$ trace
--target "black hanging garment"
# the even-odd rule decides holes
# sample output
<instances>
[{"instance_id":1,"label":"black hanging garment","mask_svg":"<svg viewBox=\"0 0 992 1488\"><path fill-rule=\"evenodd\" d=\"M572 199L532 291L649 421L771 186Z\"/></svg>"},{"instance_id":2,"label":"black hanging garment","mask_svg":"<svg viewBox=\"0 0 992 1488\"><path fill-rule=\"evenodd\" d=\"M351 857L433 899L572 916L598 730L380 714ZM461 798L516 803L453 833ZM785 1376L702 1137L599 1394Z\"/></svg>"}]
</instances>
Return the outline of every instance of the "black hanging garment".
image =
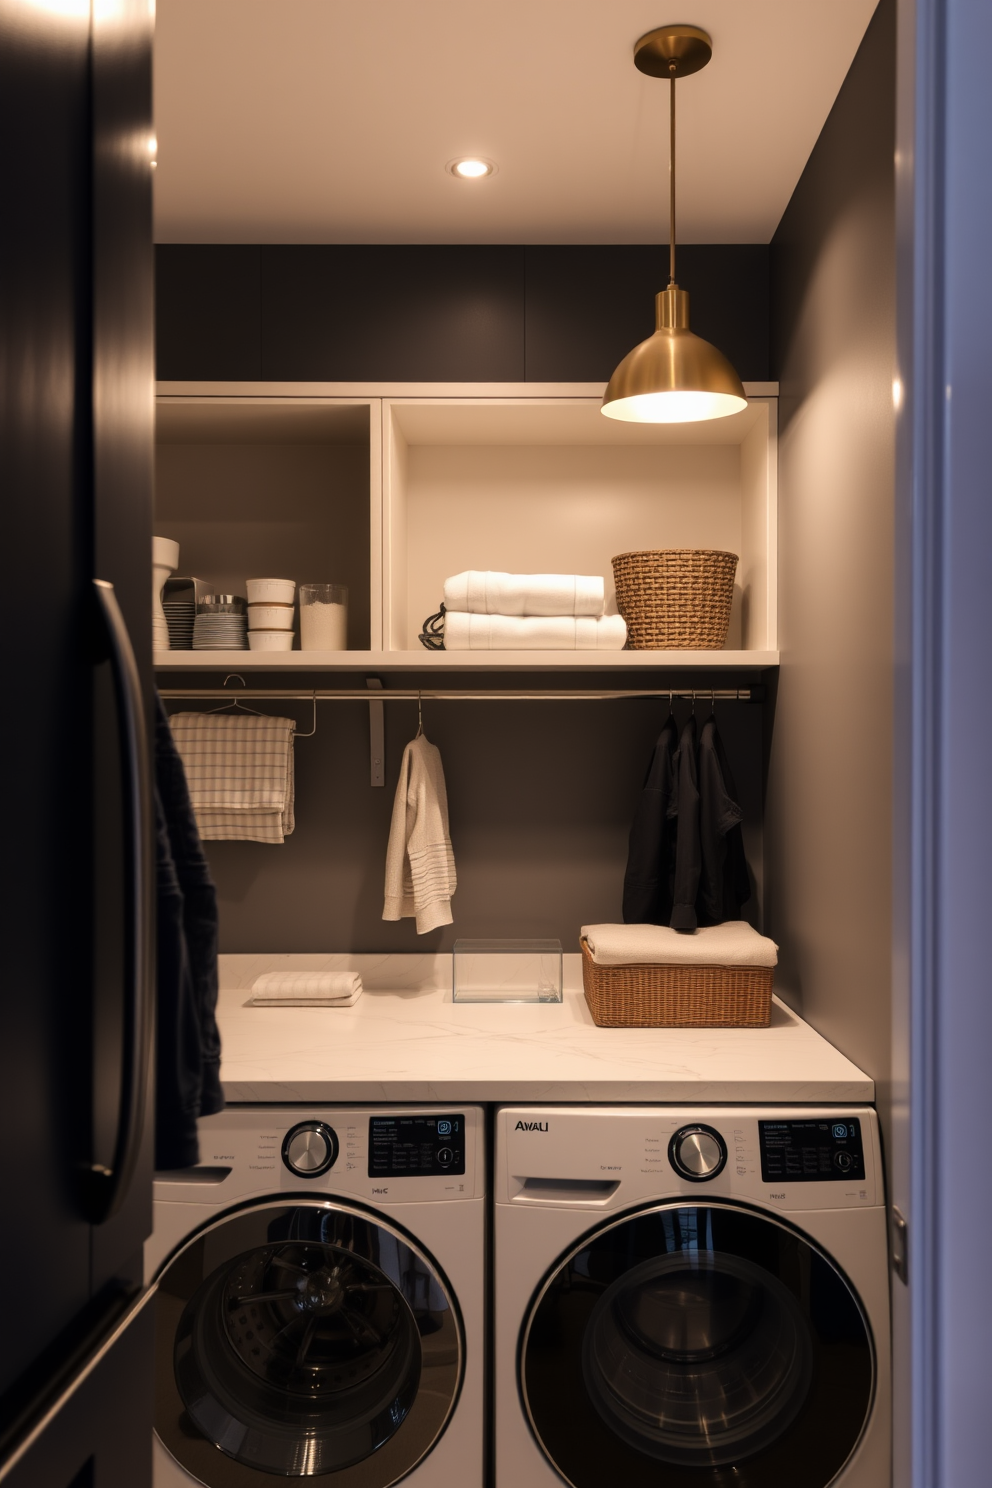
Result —
<instances>
[{"instance_id":1,"label":"black hanging garment","mask_svg":"<svg viewBox=\"0 0 992 1488\"><path fill-rule=\"evenodd\" d=\"M677 834L675 858L675 877L672 914L669 923L677 931L688 933L697 929L696 901L701 869L700 818L700 800L697 777L696 738L696 719L691 714L681 732L675 763L676 778Z\"/></svg>"},{"instance_id":2,"label":"black hanging garment","mask_svg":"<svg viewBox=\"0 0 992 1488\"><path fill-rule=\"evenodd\" d=\"M712 714L702 726L698 749L700 871L696 904L697 920L700 925L711 925L739 919L741 907L750 897L750 876L744 852L741 824L743 814L736 797L736 789L715 719Z\"/></svg>"},{"instance_id":3,"label":"black hanging garment","mask_svg":"<svg viewBox=\"0 0 992 1488\"><path fill-rule=\"evenodd\" d=\"M220 1037L216 1021L218 928L216 894L196 825L185 776L162 703L156 697L155 788L157 867L157 959L156 1168L172 1169L190 1166L198 1162L197 1117L221 1111L225 1102L220 1081Z\"/></svg>"},{"instance_id":4,"label":"black hanging garment","mask_svg":"<svg viewBox=\"0 0 992 1488\"><path fill-rule=\"evenodd\" d=\"M676 811L676 774L677 728L674 717L669 715L656 743L630 830L628 859L623 892L623 919L625 923L668 924L672 913L675 871Z\"/></svg>"}]
</instances>

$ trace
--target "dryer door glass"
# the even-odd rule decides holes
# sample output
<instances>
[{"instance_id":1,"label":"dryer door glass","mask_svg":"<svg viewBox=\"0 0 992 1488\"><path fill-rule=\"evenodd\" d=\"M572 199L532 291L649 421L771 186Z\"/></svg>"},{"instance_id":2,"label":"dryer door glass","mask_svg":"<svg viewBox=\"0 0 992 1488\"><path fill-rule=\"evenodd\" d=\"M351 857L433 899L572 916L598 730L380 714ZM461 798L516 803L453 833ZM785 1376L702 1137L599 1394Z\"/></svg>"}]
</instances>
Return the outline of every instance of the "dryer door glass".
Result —
<instances>
[{"instance_id":1,"label":"dryer door glass","mask_svg":"<svg viewBox=\"0 0 992 1488\"><path fill-rule=\"evenodd\" d=\"M870 1411L874 1388L874 1351L863 1309L844 1275L807 1238L777 1221L728 1205L672 1205L654 1207L600 1229L558 1263L532 1303L521 1350L521 1387L532 1427L549 1460L574 1488L599 1488L604 1481L623 1481L626 1488L697 1488L701 1481L756 1488L826 1488L856 1448Z\"/></svg>"},{"instance_id":2,"label":"dryer door glass","mask_svg":"<svg viewBox=\"0 0 992 1488\"><path fill-rule=\"evenodd\" d=\"M256 1205L236 1212L193 1237L170 1262L158 1283L158 1396L155 1427L170 1452L200 1483L224 1488L333 1473L336 1488L387 1488L428 1453L444 1428L457 1394L463 1349L456 1313L439 1272L405 1235L359 1212L330 1201Z\"/></svg>"}]
</instances>

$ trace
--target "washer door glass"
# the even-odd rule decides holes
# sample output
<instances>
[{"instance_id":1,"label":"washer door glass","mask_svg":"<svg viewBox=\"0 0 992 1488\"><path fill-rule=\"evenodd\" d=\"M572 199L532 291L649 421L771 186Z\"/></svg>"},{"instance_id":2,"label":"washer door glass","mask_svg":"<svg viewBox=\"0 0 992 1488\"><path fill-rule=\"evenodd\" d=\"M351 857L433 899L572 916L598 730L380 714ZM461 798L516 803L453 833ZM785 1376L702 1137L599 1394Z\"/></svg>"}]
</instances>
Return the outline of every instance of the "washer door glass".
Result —
<instances>
[{"instance_id":1,"label":"washer door glass","mask_svg":"<svg viewBox=\"0 0 992 1488\"><path fill-rule=\"evenodd\" d=\"M648 1209L598 1231L560 1261L536 1295L525 1324L521 1354L521 1390L532 1428L548 1459L573 1488L600 1488L605 1481L623 1482L626 1488L700 1488L700 1484L756 1488L826 1488L856 1448L870 1412L874 1390L874 1350L864 1313L850 1285L836 1266L803 1235L774 1220L731 1206L669 1205Z\"/></svg>"},{"instance_id":2,"label":"washer door glass","mask_svg":"<svg viewBox=\"0 0 992 1488\"><path fill-rule=\"evenodd\" d=\"M327 1201L263 1204L240 1210L198 1233L170 1260L158 1283L158 1391L155 1429L172 1455L203 1484L225 1488L272 1481L273 1476L304 1477L332 1474L341 1488L388 1488L421 1460L441 1435L457 1396L463 1355L460 1324L439 1272L406 1236L352 1208Z\"/></svg>"}]
</instances>

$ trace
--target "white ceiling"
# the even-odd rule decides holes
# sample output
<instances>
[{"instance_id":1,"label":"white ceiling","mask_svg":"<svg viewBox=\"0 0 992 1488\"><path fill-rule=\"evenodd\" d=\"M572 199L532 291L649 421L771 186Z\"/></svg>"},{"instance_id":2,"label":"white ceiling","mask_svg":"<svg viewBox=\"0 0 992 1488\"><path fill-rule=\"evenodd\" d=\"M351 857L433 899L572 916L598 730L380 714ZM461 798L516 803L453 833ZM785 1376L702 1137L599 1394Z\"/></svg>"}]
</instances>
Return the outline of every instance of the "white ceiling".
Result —
<instances>
[{"instance_id":1,"label":"white ceiling","mask_svg":"<svg viewBox=\"0 0 992 1488\"><path fill-rule=\"evenodd\" d=\"M158 165L155 175L156 238L161 242L498 243L645 243L667 235L667 83L643 77L632 65L632 44L644 31L674 20L702 26L714 37L714 56L709 68L679 85L679 238L688 242L766 242L774 231L866 29L876 0L697 0L670 6L660 0L302 0L158 0L155 72ZM497 162L498 173L481 181L460 181L444 171L446 161L474 152Z\"/></svg>"}]
</instances>

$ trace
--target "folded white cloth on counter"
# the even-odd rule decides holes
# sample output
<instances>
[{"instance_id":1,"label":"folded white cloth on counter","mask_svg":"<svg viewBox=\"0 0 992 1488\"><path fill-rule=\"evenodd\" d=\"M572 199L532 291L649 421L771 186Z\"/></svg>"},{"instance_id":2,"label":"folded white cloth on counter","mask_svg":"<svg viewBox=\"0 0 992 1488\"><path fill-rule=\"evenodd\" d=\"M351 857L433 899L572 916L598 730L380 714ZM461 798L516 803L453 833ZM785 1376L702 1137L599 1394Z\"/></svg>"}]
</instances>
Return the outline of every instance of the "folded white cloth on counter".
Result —
<instances>
[{"instance_id":1,"label":"folded white cloth on counter","mask_svg":"<svg viewBox=\"0 0 992 1488\"><path fill-rule=\"evenodd\" d=\"M393 807L385 868L383 920L392 921L415 915L418 935L452 922L451 899L458 885L449 830L446 790L440 752L420 733L405 747Z\"/></svg>"},{"instance_id":2,"label":"folded white cloth on counter","mask_svg":"<svg viewBox=\"0 0 992 1488\"><path fill-rule=\"evenodd\" d=\"M266 1006L280 1005L291 1006L352 1006L363 993L362 977L356 972L280 971L264 973L254 980L247 1005Z\"/></svg>"},{"instance_id":3,"label":"folded white cloth on counter","mask_svg":"<svg viewBox=\"0 0 992 1488\"><path fill-rule=\"evenodd\" d=\"M181 713L170 717L171 730L183 764L199 832L204 840L244 840L279 843L295 829L294 804L295 790L293 752L294 720L270 716L231 714Z\"/></svg>"},{"instance_id":4,"label":"folded white cloth on counter","mask_svg":"<svg viewBox=\"0 0 992 1488\"><path fill-rule=\"evenodd\" d=\"M444 638L445 650L561 650L618 651L623 649L627 637L626 623L620 615L602 616L598 618L587 616L520 617L514 616L472 614L448 610L445 615Z\"/></svg>"},{"instance_id":5,"label":"folded white cloth on counter","mask_svg":"<svg viewBox=\"0 0 992 1488\"><path fill-rule=\"evenodd\" d=\"M594 961L599 965L672 964L717 966L774 967L778 959L778 947L774 941L761 935L744 921L729 921L715 926L699 928L694 933L682 933L668 927L645 924L603 924L583 926L581 931Z\"/></svg>"},{"instance_id":6,"label":"folded white cloth on counter","mask_svg":"<svg viewBox=\"0 0 992 1488\"><path fill-rule=\"evenodd\" d=\"M579 616L600 617L603 612L605 596L604 579L600 576L557 574L514 574L495 571L473 571L458 574L445 580L443 597L446 609L476 614L515 616Z\"/></svg>"}]
</instances>

